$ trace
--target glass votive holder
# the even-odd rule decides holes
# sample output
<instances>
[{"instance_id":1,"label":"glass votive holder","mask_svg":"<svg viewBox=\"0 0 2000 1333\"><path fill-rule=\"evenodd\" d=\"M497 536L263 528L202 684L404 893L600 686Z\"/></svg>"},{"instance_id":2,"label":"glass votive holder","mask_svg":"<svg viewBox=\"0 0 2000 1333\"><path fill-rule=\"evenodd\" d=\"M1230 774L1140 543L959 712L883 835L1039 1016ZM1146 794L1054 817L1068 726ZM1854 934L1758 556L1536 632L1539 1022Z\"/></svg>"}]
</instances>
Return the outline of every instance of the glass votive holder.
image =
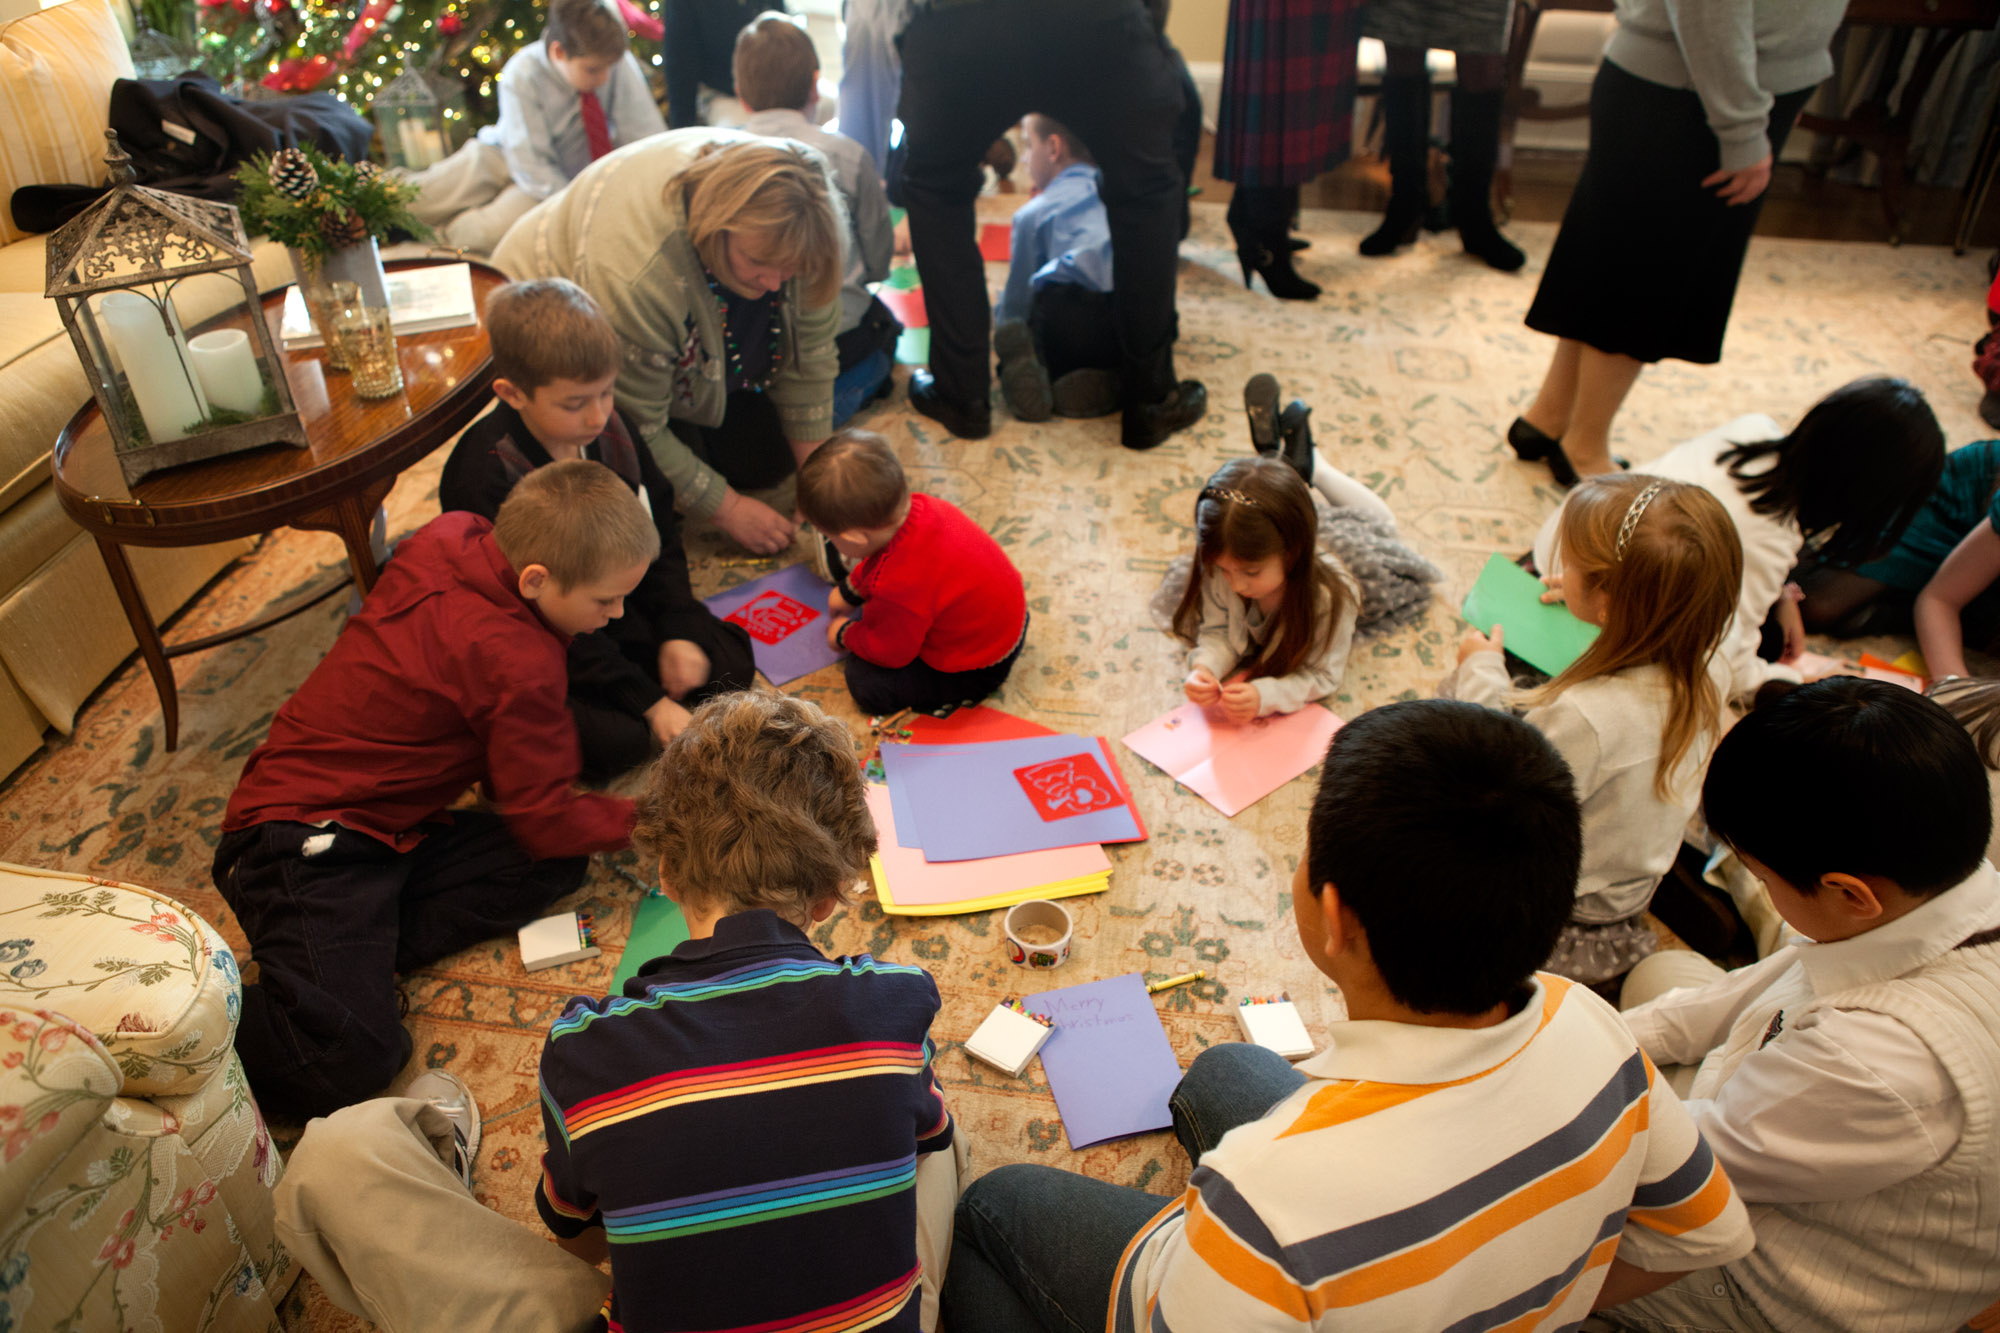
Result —
<instances>
[{"instance_id":1,"label":"glass votive holder","mask_svg":"<svg viewBox=\"0 0 2000 1333\"><path fill-rule=\"evenodd\" d=\"M349 369L357 396L371 400L397 394L404 388L389 308L363 304L357 284L341 282L332 284L336 308L332 318L332 334Z\"/></svg>"}]
</instances>

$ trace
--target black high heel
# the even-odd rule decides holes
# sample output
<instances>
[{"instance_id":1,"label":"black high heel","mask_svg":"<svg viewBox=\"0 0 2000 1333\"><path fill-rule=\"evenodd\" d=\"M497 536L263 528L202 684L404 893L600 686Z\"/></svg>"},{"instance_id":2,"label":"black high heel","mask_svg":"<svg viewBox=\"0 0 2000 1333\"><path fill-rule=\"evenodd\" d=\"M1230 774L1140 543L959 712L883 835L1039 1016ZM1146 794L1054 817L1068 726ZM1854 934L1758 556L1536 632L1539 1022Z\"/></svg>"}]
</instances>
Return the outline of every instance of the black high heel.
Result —
<instances>
[{"instance_id":1,"label":"black high heel","mask_svg":"<svg viewBox=\"0 0 2000 1333\"><path fill-rule=\"evenodd\" d=\"M1561 446L1560 439L1547 434L1518 416L1510 426L1506 435L1507 443L1522 461L1545 463L1557 485L1565 489L1573 488L1581 478ZM1629 460L1613 454L1611 461L1621 470L1631 470Z\"/></svg>"},{"instance_id":2,"label":"black high heel","mask_svg":"<svg viewBox=\"0 0 2000 1333\"><path fill-rule=\"evenodd\" d=\"M1253 287L1252 275L1261 275L1273 296L1282 300L1315 300L1321 293L1321 288L1298 274L1294 269L1290 251L1277 252L1262 246L1251 248L1239 248L1237 252L1246 287Z\"/></svg>"}]
</instances>

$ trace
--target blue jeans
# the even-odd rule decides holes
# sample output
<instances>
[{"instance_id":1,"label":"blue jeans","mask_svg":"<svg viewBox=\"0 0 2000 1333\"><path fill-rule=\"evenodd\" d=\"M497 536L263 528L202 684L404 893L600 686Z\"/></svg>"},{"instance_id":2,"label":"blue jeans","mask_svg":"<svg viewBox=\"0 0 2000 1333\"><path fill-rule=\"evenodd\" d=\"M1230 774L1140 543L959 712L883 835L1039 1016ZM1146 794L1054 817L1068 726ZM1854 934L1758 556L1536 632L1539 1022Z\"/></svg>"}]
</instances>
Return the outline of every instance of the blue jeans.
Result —
<instances>
[{"instance_id":1,"label":"blue jeans","mask_svg":"<svg viewBox=\"0 0 2000 1333\"><path fill-rule=\"evenodd\" d=\"M980 1178L964 1194L958 1208L951 1261L941 1299L942 1323L953 1333L1098 1333L1104 1327L1119 1259L1130 1241L1169 1201L1160 1196L1038 1165L1008 1164ZM1210 1048L1195 1059L1169 1102L1176 1136L1195 1163L1233 1128L1259 1119L1303 1083L1305 1078L1274 1052L1262 1047L1233 1043Z\"/></svg>"}]
</instances>

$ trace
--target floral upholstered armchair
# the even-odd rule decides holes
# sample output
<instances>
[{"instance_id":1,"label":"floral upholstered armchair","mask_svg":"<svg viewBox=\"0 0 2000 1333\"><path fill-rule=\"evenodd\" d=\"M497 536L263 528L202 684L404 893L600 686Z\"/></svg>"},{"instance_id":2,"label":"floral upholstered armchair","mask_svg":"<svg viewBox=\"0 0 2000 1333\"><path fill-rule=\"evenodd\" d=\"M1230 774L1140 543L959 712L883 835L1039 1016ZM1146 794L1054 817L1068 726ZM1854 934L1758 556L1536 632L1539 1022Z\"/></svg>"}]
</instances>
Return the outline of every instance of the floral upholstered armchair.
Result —
<instances>
[{"instance_id":1,"label":"floral upholstered armchair","mask_svg":"<svg viewBox=\"0 0 2000 1333\"><path fill-rule=\"evenodd\" d=\"M232 1046L242 988L233 954L209 924L170 898L136 887L0 863L0 1333L22 1330L132 1330L173 1333L276 1330L275 1310L295 1274L291 1259L274 1239L272 1193L282 1169Z\"/></svg>"}]
</instances>

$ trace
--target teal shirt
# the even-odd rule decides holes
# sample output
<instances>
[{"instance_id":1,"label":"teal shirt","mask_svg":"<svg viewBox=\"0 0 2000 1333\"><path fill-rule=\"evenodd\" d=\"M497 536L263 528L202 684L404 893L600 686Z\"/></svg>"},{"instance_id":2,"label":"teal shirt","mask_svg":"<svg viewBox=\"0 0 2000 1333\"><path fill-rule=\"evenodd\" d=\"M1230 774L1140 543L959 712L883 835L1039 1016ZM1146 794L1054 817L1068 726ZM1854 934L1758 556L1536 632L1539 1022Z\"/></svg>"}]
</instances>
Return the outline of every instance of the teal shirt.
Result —
<instances>
[{"instance_id":1,"label":"teal shirt","mask_svg":"<svg viewBox=\"0 0 2000 1333\"><path fill-rule=\"evenodd\" d=\"M1880 559L1857 567L1857 573L1896 588L1917 592L1926 585L1942 563L1983 518L2000 534L2000 496L1995 495L1996 475L2000 475L2000 439L1968 444L1949 455L1937 488L1911 522L1894 548Z\"/></svg>"}]
</instances>

